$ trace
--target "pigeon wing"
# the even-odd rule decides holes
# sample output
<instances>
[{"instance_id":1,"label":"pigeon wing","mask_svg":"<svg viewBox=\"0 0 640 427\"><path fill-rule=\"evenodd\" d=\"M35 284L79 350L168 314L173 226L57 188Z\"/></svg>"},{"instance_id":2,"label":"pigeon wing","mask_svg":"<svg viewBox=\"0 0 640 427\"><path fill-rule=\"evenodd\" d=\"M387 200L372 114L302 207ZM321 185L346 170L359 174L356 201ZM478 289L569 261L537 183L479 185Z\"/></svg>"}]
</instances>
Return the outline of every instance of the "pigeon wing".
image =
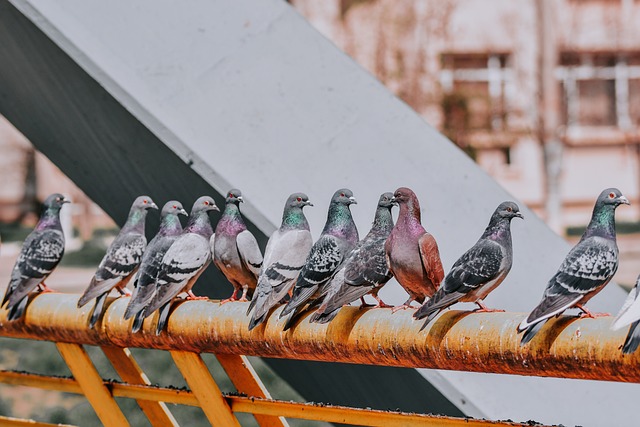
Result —
<instances>
[{"instance_id":1,"label":"pigeon wing","mask_svg":"<svg viewBox=\"0 0 640 427\"><path fill-rule=\"evenodd\" d=\"M245 230L238 234L236 239L238 251L241 259L245 267L252 272L255 277L258 277L263 263L263 257L255 237L252 233L247 230Z\"/></svg>"},{"instance_id":2,"label":"pigeon wing","mask_svg":"<svg viewBox=\"0 0 640 427\"><path fill-rule=\"evenodd\" d=\"M437 290L444 277L444 270L440 258L438 246L433 236L427 232L419 239L419 248L423 266L428 277L435 289Z\"/></svg>"}]
</instances>

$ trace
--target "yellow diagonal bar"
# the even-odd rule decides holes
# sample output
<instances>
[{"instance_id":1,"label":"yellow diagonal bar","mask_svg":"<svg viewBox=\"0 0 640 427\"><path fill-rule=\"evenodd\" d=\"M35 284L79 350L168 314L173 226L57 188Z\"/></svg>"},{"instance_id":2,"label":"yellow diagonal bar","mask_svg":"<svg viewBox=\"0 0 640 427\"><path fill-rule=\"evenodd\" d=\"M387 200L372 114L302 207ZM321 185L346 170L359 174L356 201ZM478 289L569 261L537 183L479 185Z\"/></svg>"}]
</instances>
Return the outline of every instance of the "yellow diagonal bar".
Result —
<instances>
[{"instance_id":1,"label":"yellow diagonal bar","mask_svg":"<svg viewBox=\"0 0 640 427\"><path fill-rule=\"evenodd\" d=\"M128 421L113 398L83 347L79 344L63 343L56 343L58 350L62 356L82 390L83 393L93 408L103 425L107 427L120 427L129 426Z\"/></svg>"},{"instance_id":2,"label":"yellow diagonal bar","mask_svg":"<svg viewBox=\"0 0 640 427\"><path fill-rule=\"evenodd\" d=\"M262 398L271 399L270 393L262 382L250 363L246 356L223 354L216 355L219 362L235 386L238 392L243 393L249 396ZM254 414L255 419L261 427L288 427L289 425L283 417L279 417L260 414Z\"/></svg>"},{"instance_id":3,"label":"yellow diagonal bar","mask_svg":"<svg viewBox=\"0 0 640 427\"><path fill-rule=\"evenodd\" d=\"M241 427L218 386L212 377L206 365L199 354L185 351L170 351L174 361L193 393L197 398L201 408L212 425L216 427Z\"/></svg>"},{"instance_id":4,"label":"yellow diagonal bar","mask_svg":"<svg viewBox=\"0 0 640 427\"><path fill-rule=\"evenodd\" d=\"M101 347L104 353L111 363L122 380L130 384L139 385L150 385L150 381L146 375L141 369L133 357L129 349L125 348L109 347ZM138 404L149 420L152 426L162 426L177 427L178 423L168 409L165 403L139 399L137 399Z\"/></svg>"}]
</instances>

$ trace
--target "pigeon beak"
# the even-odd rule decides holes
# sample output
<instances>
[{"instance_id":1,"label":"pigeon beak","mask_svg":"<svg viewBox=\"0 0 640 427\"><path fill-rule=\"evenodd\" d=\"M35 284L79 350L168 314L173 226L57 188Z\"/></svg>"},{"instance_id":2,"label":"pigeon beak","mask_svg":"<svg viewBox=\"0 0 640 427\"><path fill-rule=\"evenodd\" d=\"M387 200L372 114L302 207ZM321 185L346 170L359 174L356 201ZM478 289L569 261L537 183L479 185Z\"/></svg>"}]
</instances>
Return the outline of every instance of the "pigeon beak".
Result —
<instances>
[{"instance_id":1,"label":"pigeon beak","mask_svg":"<svg viewBox=\"0 0 640 427\"><path fill-rule=\"evenodd\" d=\"M149 208L154 209L156 209L157 211L158 207L155 203L152 202L149 206Z\"/></svg>"},{"instance_id":2,"label":"pigeon beak","mask_svg":"<svg viewBox=\"0 0 640 427\"><path fill-rule=\"evenodd\" d=\"M521 219L524 219L524 217L522 213L518 212L517 211L514 215L514 217L517 217Z\"/></svg>"},{"instance_id":3,"label":"pigeon beak","mask_svg":"<svg viewBox=\"0 0 640 427\"><path fill-rule=\"evenodd\" d=\"M237 199L239 202L243 203L244 201L243 197L242 196L238 196Z\"/></svg>"},{"instance_id":4,"label":"pigeon beak","mask_svg":"<svg viewBox=\"0 0 640 427\"><path fill-rule=\"evenodd\" d=\"M313 203L309 202L311 201L306 201L305 203L304 201L304 206L312 206L312 207L314 206Z\"/></svg>"},{"instance_id":5,"label":"pigeon beak","mask_svg":"<svg viewBox=\"0 0 640 427\"><path fill-rule=\"evenodd\" d=\"M630 205L630 203L628 199L624 196L620 196L616 199L620 202L619 203L623 204Z\"/></svg>"},{"instance_id":6,"label":"pigeon beak","mask_svg":"<svg viewBox=\"0 0 640 427\"><path fill-rule=\"evenodd\" d=\"M356 199L352 196L350 198L349 196L350 203L353 204L357 204L357 203Z\"/></svg>"},{"instance_id":7,"label":"pigeon beak","mask_svg":"<svg viewBox=\"0 0 640 427\"><path fill-rule=\"evenodd\" d=\"M188 214L186 210L184 209L180 209L178 212L178 214L185 215L183 216L188 216Z\"/></svg>"},{"instance_id":8,"label":"pigeon beak","mask_svg":"<svg viewBox=\"0 0 640 427\"><path fill-rule=\"evenodd\" d=\"M220 210L217 205L216 206L215 204L211 206L211 210L214 210L220 212Z\"/></svg>"},{"instance_id":9,"label":"pigeon beak","mask_svg":"<svg viewBox=\"0 0 640 427\"><path fill-rule=\"evenodd\" d=\"M63 204L71 203L71 200L69 199L64 199L60 202Z\"/></svg>"}]
</instances>

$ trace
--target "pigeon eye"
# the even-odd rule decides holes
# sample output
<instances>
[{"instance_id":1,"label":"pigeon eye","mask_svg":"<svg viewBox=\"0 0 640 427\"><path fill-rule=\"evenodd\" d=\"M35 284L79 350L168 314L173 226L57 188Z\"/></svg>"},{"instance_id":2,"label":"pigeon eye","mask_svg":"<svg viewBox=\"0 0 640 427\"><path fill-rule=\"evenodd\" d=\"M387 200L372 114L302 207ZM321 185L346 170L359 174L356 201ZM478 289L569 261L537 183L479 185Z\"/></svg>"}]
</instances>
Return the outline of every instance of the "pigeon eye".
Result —
<instances>
[{"instance_id":1,"label":"pigeon eye","mask_svg":"<svg viewBox=\"0 0 640 427\"><path fill-rule=\"evenodd\" d=\"M204 201L204 205L207 205L208 207L209 203L208 201Z\"/></svg>"},{"instance_id":2,"label":"pigeon eye","mask_svg":"<svg viewBox=\"0 0 640 427\"><path fill-rule=\"evenodd\" d=\"M609 198L612 199L615 197L615 193L611 192L610 194L609 192Z\"/></svg>"},{"instance_id":3,"label":"pigeon eye","mask_svg":"<svg viewBox=\"0 0 640 427\"><path fill-rule=\"evenodd\" d=\"M172 208L177 209L177 206L175 205L172 206L174 207Z\"/></svg>"},{"instance_id":4,"label":"pigeon eye","mask_svg":"<svg viewBox=\"0 0 640 427\"><path fill-rule=\"evenodd\" d=\"M228 197L232 198L233 196L234 198L234 194L233 193L229 193Z\"/></svg>"},{"instance_id":5,"label":"pigeon eye","mask_svg":"<svg viewBox=\"0 0 640 427\"><path fill-rule=\"evenodd\" d=\"M509 206L506 210L509 212L512 212L514 210L510 207Z\"/></svg>"},{"instance_id":6,"label":"pigeon eye","mask_svg":"<svg viewBox=\"0 0 640 427\"><path fill-rule=\"evenodd\" d=\"M302 198L301 197L297 197L296 201L297 200L299 202L303 201L302 200Z\"/></svg>"},{"instance_id":7,"label":"pigeon eye","mask_svg":"<svg viewBox=\"0 0 640 427\"><path fill-rule=\"evenodd\" d=\"M345 194L343 193L340 194L341 197L345 197Z\"/></svg>"},{"instance_id":8,"label":"pigeon eye","mask_svg":"<svg viewBox=\"0 0 640 427\"><path fill-rule=\"evenodd\" d=\"M149 202L147 200L143 200L143 203L146 204Z\"/></svg>"}]
</instances>

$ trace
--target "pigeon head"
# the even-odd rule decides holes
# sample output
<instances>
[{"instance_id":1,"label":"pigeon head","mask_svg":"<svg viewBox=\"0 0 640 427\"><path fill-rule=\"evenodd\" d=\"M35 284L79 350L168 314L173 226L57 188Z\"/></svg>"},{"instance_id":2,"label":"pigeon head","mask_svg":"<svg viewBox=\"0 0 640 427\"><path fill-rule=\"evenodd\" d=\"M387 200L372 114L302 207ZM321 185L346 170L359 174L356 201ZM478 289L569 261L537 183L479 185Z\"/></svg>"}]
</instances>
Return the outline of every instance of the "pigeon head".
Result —
<instances>
[{"instance_id":1,"label":"pigeon head","mask_svg":"<svg viewBox=\"0 0 640 427\"><path fill-rule=\"evenodd\" d=\"M196 200L192 208L190 216L194 216L194 215L202 212L217 211L219 212L220 210L217 206L212 198L208 196L202 196Z\"/></svg>"},{"instance_id":2,"label":"pigeon head","mask_svg":"<svg viewBox=\"0 0 640 427\"><path fill-rule=\"evenodd\" d=\"M143 211L147 211L150 209L158 209L158 207L149 196L142 195L136 198L131 206L131 210Z\"/></svg>"},{"instance_id":3,"label":"pigeon head","mask_svg":"<svg viewBox=\"0 0 640 427\"><path fill-rule=\"evenodd\" d=\"M45 200L43 204L43 208L48 211L59 211L63 205L70 202L70 200L65 198L62 194L55 193L48 196Z\"/></svg>"},{"instance_id":4,"label":"pigeon head","mask_svg":"<svg viewBox=\"0 0 640 427\"><path fill-rule=\"evenodd\" d=\"M393 201L397 203L400 208L400 216L403 217L408 215L420 221L421 214L420 211L420 205L417 197L414 192L410 189L405 187L401 187L396 190L394 194Z\"/></svg>"},{"instance_id":5,"label":"pigeon head","mask_svg":"<svg viewBox=\"0 0 640 427\"><path fill-rule=\"evenodd\" d=\"M241 191L238 189L231 189L227 194L225 200L226 204L232 204L239 205L237 204L244 202Z\"/></svg>"},{"instance_id":6,"label":"pigeon head","mask_svg":"<svg viewBox=\"0 0 640 427\"><path fill-rule=\"evenodd\" d=\"M379 199L378 206L379 207L388 207L397 206L398 204L396 200L394 198L394 194L390 192L386 192L381 195Z\"/></svg>"},{"instance_id":7,"label":"pigeon head","mask_svg":"<svg viewBox=\"0 0 640 427\"><path fill-rule=\"evenodd\" d=\"M492 217L492 221L506 218L510 220L515 217L519 218L524 219L522 213L520 212L519 207L516 203L509 201L505 201L498 206L495 211Z\"/></svg>"},{"instance_id":8,"label":"pigeon head","mask_svg":"<svg viewBox=\"0 0 640 427\"><path fill-rule=\"evenodd\" d=\"M309 201L309 197L304 193L292 193L288 198L286 202L285 208L302 208L305 206L313 206L313 204Z\"/></svg>"},{"instance_id":9,"label":"pigeon head","mask_svg":"<svg viewBox=\"0 0 640 427\"><path fill-rule=\"evenodd\" d=\"M163 218L170 214L177 215L181 215L188 216L187 212L179 201L172 200L165 203L161 211L161 217Z\"/></svg>"},{"instance_id":10,"label":"pigeon head","mask_svg":"<svg viewBox=\"0 0 640 427\"><path fill-rule=\"evenodd\" d=\"M602 191L598 198L596 202L596 209L600 206L611 206L615 208L621 204L625 204L629 205L630 203L627 198L623 195L619 189L615 188L609 188Z\"/></svg>"},{"instance_id":11,"label":"pigeon head","mask_svg":"<svg viewBox=\"0 0 640 427\"><path fill-rule=\"evenodd\" d=\"M352 191L348 189L344 188L343 189L337 190L334 194L331 200L331 204L340 204L348 206L352 204L357 204L357 202L353 195Z\"/></svg>"}]
</instances>

